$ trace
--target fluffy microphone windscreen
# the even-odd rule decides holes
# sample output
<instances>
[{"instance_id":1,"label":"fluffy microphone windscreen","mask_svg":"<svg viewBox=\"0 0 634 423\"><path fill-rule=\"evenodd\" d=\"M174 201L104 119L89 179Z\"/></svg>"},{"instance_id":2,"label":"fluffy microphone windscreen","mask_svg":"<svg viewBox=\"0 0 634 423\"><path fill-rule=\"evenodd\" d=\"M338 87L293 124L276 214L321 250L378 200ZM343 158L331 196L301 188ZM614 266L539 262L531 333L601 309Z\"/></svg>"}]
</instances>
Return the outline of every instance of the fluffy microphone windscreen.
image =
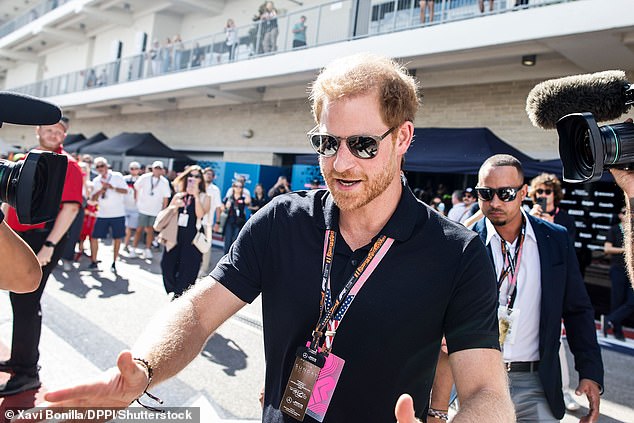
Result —
<instances>
[{"instance_id":1,"label":"fluffy microphone windscreen","mask_svg":"<svg viewBox=\"0 0 634 423\"><path fill-rule=\"evenodd\" d=\"M0 124L4 122L7 123L25 125L50 125L59 122L62 116L60 108L51 103L39 99L31 96L6 91L0 93Z\"/></svg>"},{"instance_id":2,"label":"fluffy microphone windscreen","mask_svg":"<svg viewBox=\"0 0 634 423\"><path fill-rule=\"evenodd\" d=\"M529 93L526 103L526 110L529 118L534 126L549 129L555 128L558 120L562 117L571 113L592 112L597 122L613 120L626 113L629 107L625 103L625 91L629 84L623 71L605 71L596 73L571 76L545 81L535 86Z\"/></svg>"}]
</instances>

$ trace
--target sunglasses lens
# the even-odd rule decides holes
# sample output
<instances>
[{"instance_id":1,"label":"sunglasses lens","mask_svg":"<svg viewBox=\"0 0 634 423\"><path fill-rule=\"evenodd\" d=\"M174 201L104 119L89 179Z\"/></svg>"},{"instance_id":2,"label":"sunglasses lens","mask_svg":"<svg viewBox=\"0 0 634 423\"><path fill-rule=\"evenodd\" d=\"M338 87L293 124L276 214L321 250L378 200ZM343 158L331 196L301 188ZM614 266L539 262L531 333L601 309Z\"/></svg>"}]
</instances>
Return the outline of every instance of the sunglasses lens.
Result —
<instances>
[{"instance_id":1,"label":"sunglasses lens","mask_svg":"<svg viewBox=\"0 0 634 423\"><path fill-rule=\"evenodd\" d=\"M501 188L497 190L497 194L501 201L506 202L514 201L517 195L517 190L514 188Z\"/></svg>"},{"instance_id":2,"label":"sunglasses lens","mask_svg":"<svg viewBox=\"0 0 634 423\"><path fill-rule=\"evenodd\" d=\"M493 189L487 188L477 188L476 191L479 197L484 201L491 201L493 197L494 193Z\"/></svg>"},{"instance_id":3,"label":"sunglasses lens","mask_svg":"<svg viewBox=\"0 0 634 423\"><path fill-rule=\"evenodd\" d=\"M314 150L319 154L328 157L330 157L336 154L339 145L339 141L334 137L327 134L311 134L310 137L311 144Z\"/></svg>"},{"instance_id":4,"label":"sunglasses lens","mask_svg":"<svg viewBox=\"0 0 634 423\"><path fill-rule=\"evenodd\" d=\"M376 156L378 149L378 141L372 137L366 136L353 136L348 138L347 142L350 149L353 154L358 157L364 159L372 158Z\"/></svg>"}]
</instances>

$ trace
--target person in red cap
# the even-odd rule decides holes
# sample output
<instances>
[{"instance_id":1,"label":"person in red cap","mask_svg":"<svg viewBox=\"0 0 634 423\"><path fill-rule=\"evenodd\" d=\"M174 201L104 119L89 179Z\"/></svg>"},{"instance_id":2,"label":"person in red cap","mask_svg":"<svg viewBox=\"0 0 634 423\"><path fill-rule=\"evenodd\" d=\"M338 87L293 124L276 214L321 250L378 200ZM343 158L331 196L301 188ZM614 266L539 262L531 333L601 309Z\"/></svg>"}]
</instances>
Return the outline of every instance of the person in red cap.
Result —
<instances>
[{"instance_id":1,"label":"person in red cap","mask_svg":"<svg viewBox=\"0 0 634 423\"><path fill-rule=\"evenodd\" d=\"M63 116L60 121L51 125L36 126L36 136L39 142L39 149L66 155L68 162L60 208L55 220L37 225L24 225L19 222L15 209L9 206L7 214L7 223L31 248L36 254L42 270L42 276L38 289L30 293L11 293L10 298L13 314L13 324L11 354L10 360L0 361L0 371L12 371L13 374L6 384L0 386L0 396L6 396L37 388L41 385L38 370L39 351L38 347L41 333L42 315L40 300L48 278L63 253L68 230L79 210L82 200L82 174L77 162L63 150L62 144L66 136L70 121Z\"/></svg>"}]
</instances>

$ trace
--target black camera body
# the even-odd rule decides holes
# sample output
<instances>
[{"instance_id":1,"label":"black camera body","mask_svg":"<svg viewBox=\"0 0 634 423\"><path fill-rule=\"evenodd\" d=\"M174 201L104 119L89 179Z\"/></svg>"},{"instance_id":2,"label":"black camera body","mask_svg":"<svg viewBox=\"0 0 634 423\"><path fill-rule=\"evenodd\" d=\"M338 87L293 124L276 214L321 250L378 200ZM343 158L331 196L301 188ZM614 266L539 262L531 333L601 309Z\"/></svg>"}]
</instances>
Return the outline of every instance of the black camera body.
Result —
<instances>
[{"instance_id":1,"label":"black camera body","mask_svg":"<svg viewBox=\"0 0 634 423\"><path fill-rule=\"evenodd\" d=\"M557 121L556 126L559 137L559 151L563 166L563 180L572 183L587 183L597 181L601 178L604 170L611 168L618 168L627 169L634 164L634 124L629 122L599 127L593 113L584 112L568 114ZM603 108L608 110L614 118L614 112L619 111L625 113L634 102L634 85L627 84L612 98L604 99L605 105L600 104L596 105L597 109Z\"/></svg>"},{"instance_id":2,"label":"black camera body","mask_svg":"<svg viewBox=\"0 0 634 423\"><path fill-rule=\"evenodd\" d=\"M597 181L601 178L604 170L611 168L627 168L634 163L634 124L629 122L613 125L607 125L599 127L592 113L572 113L563 117L557 122L557 129L559 136L559 151L563 166L563 181L574 183L585 183Z\"/></svg>"},{"instance_id":3,"label":"black camera body","mask_svg":"<svg viewBox=\"0 0 634 423\"><path fill-rule=\"evenodd\" d=\"M37 150L31 150L22 161L14 162L0 160L0 201L7 203L15 209L19 221L23 224L37 224L56 219L63 191L68 161L66 156L54 153Z\"/></svg>"}]
</instances>

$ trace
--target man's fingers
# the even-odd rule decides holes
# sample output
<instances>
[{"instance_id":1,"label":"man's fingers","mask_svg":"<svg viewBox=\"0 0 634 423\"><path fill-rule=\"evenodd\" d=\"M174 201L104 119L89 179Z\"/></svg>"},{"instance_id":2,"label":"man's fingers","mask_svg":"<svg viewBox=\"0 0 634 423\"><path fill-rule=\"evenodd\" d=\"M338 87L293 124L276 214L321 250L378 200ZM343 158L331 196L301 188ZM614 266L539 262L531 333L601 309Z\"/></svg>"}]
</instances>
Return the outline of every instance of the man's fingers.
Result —
<instances>
[{"instance_id":1,"label":"man's fingers","mask_svg":"<svg viewBox=\"0 0 634 423\"><path fill-rule=\"evenodd\" d=\"M53 404L41 405L45 406L51 405L56 407L59 406L75 406L80 405L80 400L92 397L98 397L99 393L103 390L102 382L95 382L93 383L88 383L68 388L64 388L45 393L44 397L45 401Z\"/></svg>"},{"instance_id":2,"label":"man's fingers","mask_svg":"<svg viewBox=\"0 0 634 423\"><path fill-rule=\"evenodd\" d=\"M415 417L413 400L411 396L407 394L403 394L398 398L395 408L395 414L398 423L412 423L417 422Z\"/></svg>"}]
</instances>

